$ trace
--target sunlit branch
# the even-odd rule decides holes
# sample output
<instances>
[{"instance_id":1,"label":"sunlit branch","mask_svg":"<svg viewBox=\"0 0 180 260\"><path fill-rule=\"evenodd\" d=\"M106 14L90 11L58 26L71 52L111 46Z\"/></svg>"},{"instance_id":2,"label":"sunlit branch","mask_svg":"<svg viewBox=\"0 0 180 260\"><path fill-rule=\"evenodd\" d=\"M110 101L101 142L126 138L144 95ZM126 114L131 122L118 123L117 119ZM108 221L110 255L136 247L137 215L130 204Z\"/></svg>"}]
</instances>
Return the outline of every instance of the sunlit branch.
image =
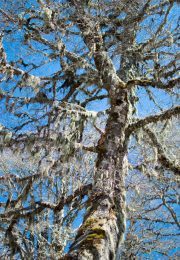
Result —
<instances>
[{"instance_id":1,"label":"sunlit branch","mask_svg":"<svg viewBox=\"0 0 180 260\"><path fill-rule=\"evenodd\" d=\"M176 106L161 113L156 115L149 116L145 118L138 120L130 125L127 131L128 133L128 134L133 132L139 129L140 128L144 127L148 124L153 123L158 123L156 122L161 121L169 119L174 116L176 116L180 114L180 106Z\"/></svg>"},{"instance_id":2,"label":"sunlit branch","mask_svg":"<svg viewBox=\"0 0 180 260\"><path fill-rule=\"evenodd\" d=\"M179 78L173 78L166 84L163 83L159 81L155 81L154 79L149 79L143 78L145 79L141 78L143 79L136 78L136 79L129 80L127 83L127 87L132 85L133 84L146 87L150 87L148 86L154 87L165 90L171 89L175 87L180 81Z\"/></svg>"},{"instance_id":3,"label":"sunlit branch","mask_svg":"<svg viewBox=\"0 0 180 260\"><path fill-rule=\"evenodd\" d=\"M88 185L84 185L75 190L73 194L66 197L62 197L57 204L53 204L48 202L42 202L40 201L30 205L30 206L24 208L24 207L11 210L8 210L7 212L0 214L0 217L3 218L11 217L13 214L13 219L17 219L21 217L28 217L32 214L37 213L35 214L40 213L46 208L52 209L56 211L60 211L64 206L65 205L70 203L78 196L84 197L86 195L90 192L92 188L92 184L86 184Z\"/></svg>"},{"instance_id":4,"label":"sunlit branch","mask_svg":"<svg viewBox=\"0 0 180 260\"><path fill-rule=\"evenodd\" d=\"M152 222L157 223L172 224L173 225L177 223L171 221L167 221L162 219L153 218L141 216L136 216L136 219L139 220Z\"/></svg>"},{"instance_id":5,"label":"sunlit branch","mask_svg":"<svg viewBox=\"0 0 180 260\"><path fill-rule=\"evenodd\" d=\"M144 130L148 135L150 139L153 146L157 148L158 153L157 154L159 162L165 167L173 171L175 173L173 174L179 175L180 173L180 168L179 166L174 163L176 162L171 161L167 156L163 148L163 147L160 142L159 142L157 137L153 131L146 127Z\"/></svg>"}]
</instances>

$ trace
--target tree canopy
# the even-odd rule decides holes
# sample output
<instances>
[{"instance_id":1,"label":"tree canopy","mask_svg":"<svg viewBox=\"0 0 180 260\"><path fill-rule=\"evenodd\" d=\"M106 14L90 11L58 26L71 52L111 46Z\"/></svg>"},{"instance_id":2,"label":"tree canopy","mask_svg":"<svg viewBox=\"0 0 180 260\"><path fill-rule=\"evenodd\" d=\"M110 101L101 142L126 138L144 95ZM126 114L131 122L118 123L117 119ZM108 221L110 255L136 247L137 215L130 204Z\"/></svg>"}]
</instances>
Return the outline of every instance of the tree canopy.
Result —
<instances>
[{"instance_id":1,"label":"tree canopy","mask_svg":"<svg viewBox=\"0 0 180 260\"><path fill-rule=\"evenodd\" d=\"M1 235L2 244L0 248L0 255L20 259L49 259L99 259L103 260L114 259L169 259L179 257L177 251L179 223L177 214L179 199L178 191L179 171L178 150L179 146L178 127L178 117L180 110L178 103L179 36L178 31L179 22L178 1L168 0L138 0L134 1L122 0L83 1L77 0L31 0L11 1L1 0L0 7L0 145L1 156L0 163L1 197L0 201Z\"/></svg>"}]
</instances>

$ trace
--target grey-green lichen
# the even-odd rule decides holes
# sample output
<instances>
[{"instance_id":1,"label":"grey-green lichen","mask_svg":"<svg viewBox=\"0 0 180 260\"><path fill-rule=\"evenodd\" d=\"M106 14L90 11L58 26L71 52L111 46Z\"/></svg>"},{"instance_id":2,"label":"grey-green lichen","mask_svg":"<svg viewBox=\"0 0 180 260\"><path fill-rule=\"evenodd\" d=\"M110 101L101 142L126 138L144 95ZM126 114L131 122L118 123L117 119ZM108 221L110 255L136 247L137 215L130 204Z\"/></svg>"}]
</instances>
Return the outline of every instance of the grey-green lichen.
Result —
<instances>
[{"instance_id":1,"label":"grey-green lichen","mask_svg":"<svg viewBox=\"0 0 180 260\"><path fill-rule=\"evenodd\" d=\"M87 236L86 237L83 242L83 244L92 243L98 243L100 240L105 238L106 237L106 233L104 229L100 226L100 223L98 223L98 219L94 218L89 218L91 219L85 220L87 221L83 224L79 230L79 232L78 236L80 236L88 232Z\"/></svg>"}]
</instances>

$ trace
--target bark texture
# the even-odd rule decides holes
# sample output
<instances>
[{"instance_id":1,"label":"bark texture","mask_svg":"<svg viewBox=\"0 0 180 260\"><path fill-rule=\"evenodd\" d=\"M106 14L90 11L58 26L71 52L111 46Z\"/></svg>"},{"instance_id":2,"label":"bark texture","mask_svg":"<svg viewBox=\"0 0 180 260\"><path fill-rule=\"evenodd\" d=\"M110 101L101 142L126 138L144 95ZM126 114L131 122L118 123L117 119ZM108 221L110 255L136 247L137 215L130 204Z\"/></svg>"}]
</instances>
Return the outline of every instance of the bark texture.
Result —
<instances>
[{"instance_id":1,"label":"bark texture","mask_svg":"<svg viewBox=\"0 0 180 260\"><path fill-rule=\"evenodd\" d=\"M128 117L130 109L128 98L127 90L123 90L118 88L112 87L111 93L111 108L104 135L100 139L98 147L98 155L96 167L95 183L89 203L89 207L83 223L77 235L74 243L72 244L69 257L73 259L100 259L104 260L113 259L117 259L118 252L118 245L122 242L125 229L125 198L124 177L127 171L127 144L125 140L125 132L128 122Z\"/></svg>"},{"instance_id":2,"label":"bark texture","mask_svg":"<svg viewBox=\"0 0 180 260\"><path fill-rule=\"evenodd\" d=\"M126 213L125 193L124 178L128 170L127 157L127 145L126 130L129 124L129 120L131 112L131 104L130 100L131 91L125 87L125 83L127 76L125 71L131 67L133 63L132 58L128 57L125 49L133 42L134 34L131 39L125 37L124 42L124 52L126 57L122 56L121 65L120 76L117 75L115 68L107 52L103 50L102 40L98 28L92 30L86 21L85 25L80 27L84 35L84 39L90 50L95 43L95 49L94 58L97 70L101 72L101 76L104 88L108 90L110 102L110 108L109 115L104 133L101 137L98 144L98 155L96 165L96 172L92 194L89 202L89 206L83 223L70 250L70 256L73 259L90 259L109 260L118 259L119 255L119 248L123 241L125 229ZM88 27L92 33L85 33Z\"/></svg>"}]
</instances>

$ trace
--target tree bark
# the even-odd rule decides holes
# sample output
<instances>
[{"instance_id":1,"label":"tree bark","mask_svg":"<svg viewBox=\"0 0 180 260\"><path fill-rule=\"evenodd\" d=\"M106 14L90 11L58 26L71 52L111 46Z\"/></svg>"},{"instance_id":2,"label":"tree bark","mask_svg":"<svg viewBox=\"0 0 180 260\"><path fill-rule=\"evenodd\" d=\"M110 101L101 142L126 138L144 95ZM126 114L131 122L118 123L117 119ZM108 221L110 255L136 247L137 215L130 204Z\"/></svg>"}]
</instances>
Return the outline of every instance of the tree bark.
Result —
<instances>
[{"instance_id":1,"label":"tree bark","mask_svg":"<svg viewBox=\"0 0 180 260\"><path fill-rule=\"evenodd\" d=\"M106 126L105 133L100 139L98 147L98 155L96 165L96 170L94 187L92 192L92 196L89 200L89 206L83 223L79 230L74 242L70 248L69 259L98 259L102 260L117 259L118 252L118 246L123 240L125 228L125 222L126 214L124 178L127 171L127 144L125 138L125 131L127 127L130 109L127 90L112 87L111 93L111 108Z\"/></svg>"},{"instance_id":2,"label":"tree bark","mask_svg":"<svg viewBox=\"0 0 180 260\"><path fill-rule=\"evenodd\" d=\"M127 57L126 49L130 46L134 38L134 33L131 37L125 37L123 46L124 50L124 54L121 60L121 66L120 77L118 77L114 66L107 52L104 50L101 32L98 26L95 27L93 22L88 18L80 7L81 19L79 19L79 26L84 38L86 44L90 50L94 50L93 54L96 67L100 74L103 84L103 88L107 90L109 94L110 104L110 108L109 115L104 133L101 137L98 144L98 153L96 165L96 170L92 192L92 195L89 199L89 205L82 225L79 229L74 242L71 246L67 259L96 260L112 260L119 259L118 249L122 242L124 237L126 214L125 191L124 178L128 170L127 155L127 149L128 141L125 134L127 128L129 124L129 118L131 118L131 104L129 100L131 91L126 88L125 82L127 78L126 74L132 63L131 59Z\"/></svg>"}]
</instances>

